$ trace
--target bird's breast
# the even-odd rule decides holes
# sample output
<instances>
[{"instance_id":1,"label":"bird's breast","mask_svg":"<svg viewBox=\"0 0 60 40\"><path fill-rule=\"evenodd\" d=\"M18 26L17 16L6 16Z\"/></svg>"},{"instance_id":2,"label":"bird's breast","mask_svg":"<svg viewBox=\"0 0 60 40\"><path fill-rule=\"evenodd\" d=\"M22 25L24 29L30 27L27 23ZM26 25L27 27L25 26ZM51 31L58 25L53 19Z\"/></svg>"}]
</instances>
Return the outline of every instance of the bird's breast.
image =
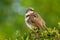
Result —
<instances>
[{"instance_id":1,"label":"bird's breast","mask_svg":"<svg viewBox=\"0 0 60 40\"><path fill-rule=\"evenodd\" d=\"M28 16L26 19L25 17L25 22L27 26L31 29L32 29L32 25L27 22L29 18Z\"/></svg>"}]
</instances>

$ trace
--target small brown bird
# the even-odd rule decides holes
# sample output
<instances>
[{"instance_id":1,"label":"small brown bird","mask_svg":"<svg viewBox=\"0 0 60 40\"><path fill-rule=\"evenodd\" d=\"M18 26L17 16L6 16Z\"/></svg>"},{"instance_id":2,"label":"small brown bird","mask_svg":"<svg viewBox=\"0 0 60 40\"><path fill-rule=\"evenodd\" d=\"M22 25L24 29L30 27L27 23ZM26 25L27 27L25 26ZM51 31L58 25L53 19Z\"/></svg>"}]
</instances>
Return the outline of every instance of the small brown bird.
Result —
<instances>
[{"instance_id":1,"label":"small brown bird","mask_svg":"<svg viewBox=\"0 0 60 40\"><path fill-rule=\"evenodd\" d=\"M28 8L26 11L25 18L25 22L27 26L31 29L37 29L38 28L42 30L45 29L47 30L47 26L46 28L45 22L41 17L40 15L35 12L33 8Z\"/></svg>"}]
</instances>

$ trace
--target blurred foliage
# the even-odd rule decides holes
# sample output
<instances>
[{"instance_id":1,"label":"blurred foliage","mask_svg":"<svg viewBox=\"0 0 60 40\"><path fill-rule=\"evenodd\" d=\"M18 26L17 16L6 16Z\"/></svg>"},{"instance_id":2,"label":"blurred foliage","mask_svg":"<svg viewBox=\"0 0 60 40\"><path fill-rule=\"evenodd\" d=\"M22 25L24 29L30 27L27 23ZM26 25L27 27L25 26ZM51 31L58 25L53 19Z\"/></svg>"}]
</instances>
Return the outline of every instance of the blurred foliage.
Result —
<instances>
[{"instance_id":1,"label":"blurred foliage","mask_svg":"<svg viewBox=\"0 0 60 40\"><path fill-rule=\"evenodd\" d=\"M60 36L60 33L59 35L60 32L59 33L60 30L60 0L0 0L0 40L29 40L29 34L30 32L32 36L31 37L35 35L33 34L32 34L30 29L26 26L25 21L24 22L25 18L24 20L26 8L31 7L32 7L36 10L35 11L39 13L45 21L48 28L50 32L51 33L46 32L48 33L44 33L46 31L40 32L44 34L43 35L42 37L43 39L41 40L49 40L47 39L51 40L53 37L53 40L55 40L55 38L58 38L59 40ZM54 37L49 36L48 38L47 35L47 34L52 35L54 35ZM33 39L34 40L34 36ZM36 40L38 40L37 38ZM54 30L54 28L55 28L55 29ZM45 37L46 37L46 38L45 39ZM56 40L57 40L58 39L56 39Z\"/></svg>"}]
</instances>

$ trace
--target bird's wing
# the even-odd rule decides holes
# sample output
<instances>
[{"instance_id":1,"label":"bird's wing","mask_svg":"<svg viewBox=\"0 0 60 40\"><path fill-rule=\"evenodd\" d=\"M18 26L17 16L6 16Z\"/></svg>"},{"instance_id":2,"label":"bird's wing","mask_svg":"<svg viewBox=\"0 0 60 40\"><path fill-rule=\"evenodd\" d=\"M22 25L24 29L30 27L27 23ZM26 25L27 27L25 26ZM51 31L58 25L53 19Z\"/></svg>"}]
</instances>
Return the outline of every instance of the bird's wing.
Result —
<instances>
[{"instance_id":1,"label":"bird's wing","mask_svg":"<svg viewBox=\"0 0 60 40\"><path fill-rule=\"evenodd\" d=\"M34 21L38 26L40 29L46 29L45 22L38 13L37 15L36 13L36 17L34 17Z\"/></svg>"},{"instance_id":2,"label":"bird's wing","mask_svg":"<svg viewBox=\"0 0 60 40\"><path fill-rule=\"evenodd\" d=\"M35 14L31 14L30 19L29 17L28 23L34 26L35 27L42 29L45 29L46 28L45 23L41 17L40 18L39 14L33 13Z\"/></svg>"},{"instance_id":3,"label":"bird's wing","mask_svg":"<svg viewBox=\"0 0 60 40\"><path fill-rule=\"evenodd\" d=\"M34 20L34 17L32 16L28 19L28 23L35 27L37 27L37 25Z\"/></svg>"}]
</instances>

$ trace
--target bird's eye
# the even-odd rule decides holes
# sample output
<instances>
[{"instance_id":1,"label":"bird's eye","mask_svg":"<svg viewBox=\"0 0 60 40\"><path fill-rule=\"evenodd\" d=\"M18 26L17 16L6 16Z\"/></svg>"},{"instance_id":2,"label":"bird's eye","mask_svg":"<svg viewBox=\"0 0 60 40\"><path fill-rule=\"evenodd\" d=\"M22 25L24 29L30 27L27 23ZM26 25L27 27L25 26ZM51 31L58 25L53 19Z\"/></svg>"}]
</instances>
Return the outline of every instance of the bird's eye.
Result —
<instances>
[{"instance_id":1,"label":"bird's eye","mask_svg":"<svg viewBox=\"0 0 60 40\"><path fill-rule=\"evenodd\" d=\"M34 9L32 8L29 10L34 11Z\"/></svg>"},{"instance_id":2,"label":"bird's eye","mask_svg":"<svg viewBox=\"0 0 60 40\"><path fill-rule=\"evenodd\" d=\"M29 9L32 11L35 11L31 9Z\"/></svg>"},{"instance_id":3,"label":"bird's eye","mask_svg":"<svg viewBox=\"0 0 60 40\"><path fill-rule=\"evenodd\" d=\"M30 15L25 16L28 17Z\"/></svg>"}]
</instances>

